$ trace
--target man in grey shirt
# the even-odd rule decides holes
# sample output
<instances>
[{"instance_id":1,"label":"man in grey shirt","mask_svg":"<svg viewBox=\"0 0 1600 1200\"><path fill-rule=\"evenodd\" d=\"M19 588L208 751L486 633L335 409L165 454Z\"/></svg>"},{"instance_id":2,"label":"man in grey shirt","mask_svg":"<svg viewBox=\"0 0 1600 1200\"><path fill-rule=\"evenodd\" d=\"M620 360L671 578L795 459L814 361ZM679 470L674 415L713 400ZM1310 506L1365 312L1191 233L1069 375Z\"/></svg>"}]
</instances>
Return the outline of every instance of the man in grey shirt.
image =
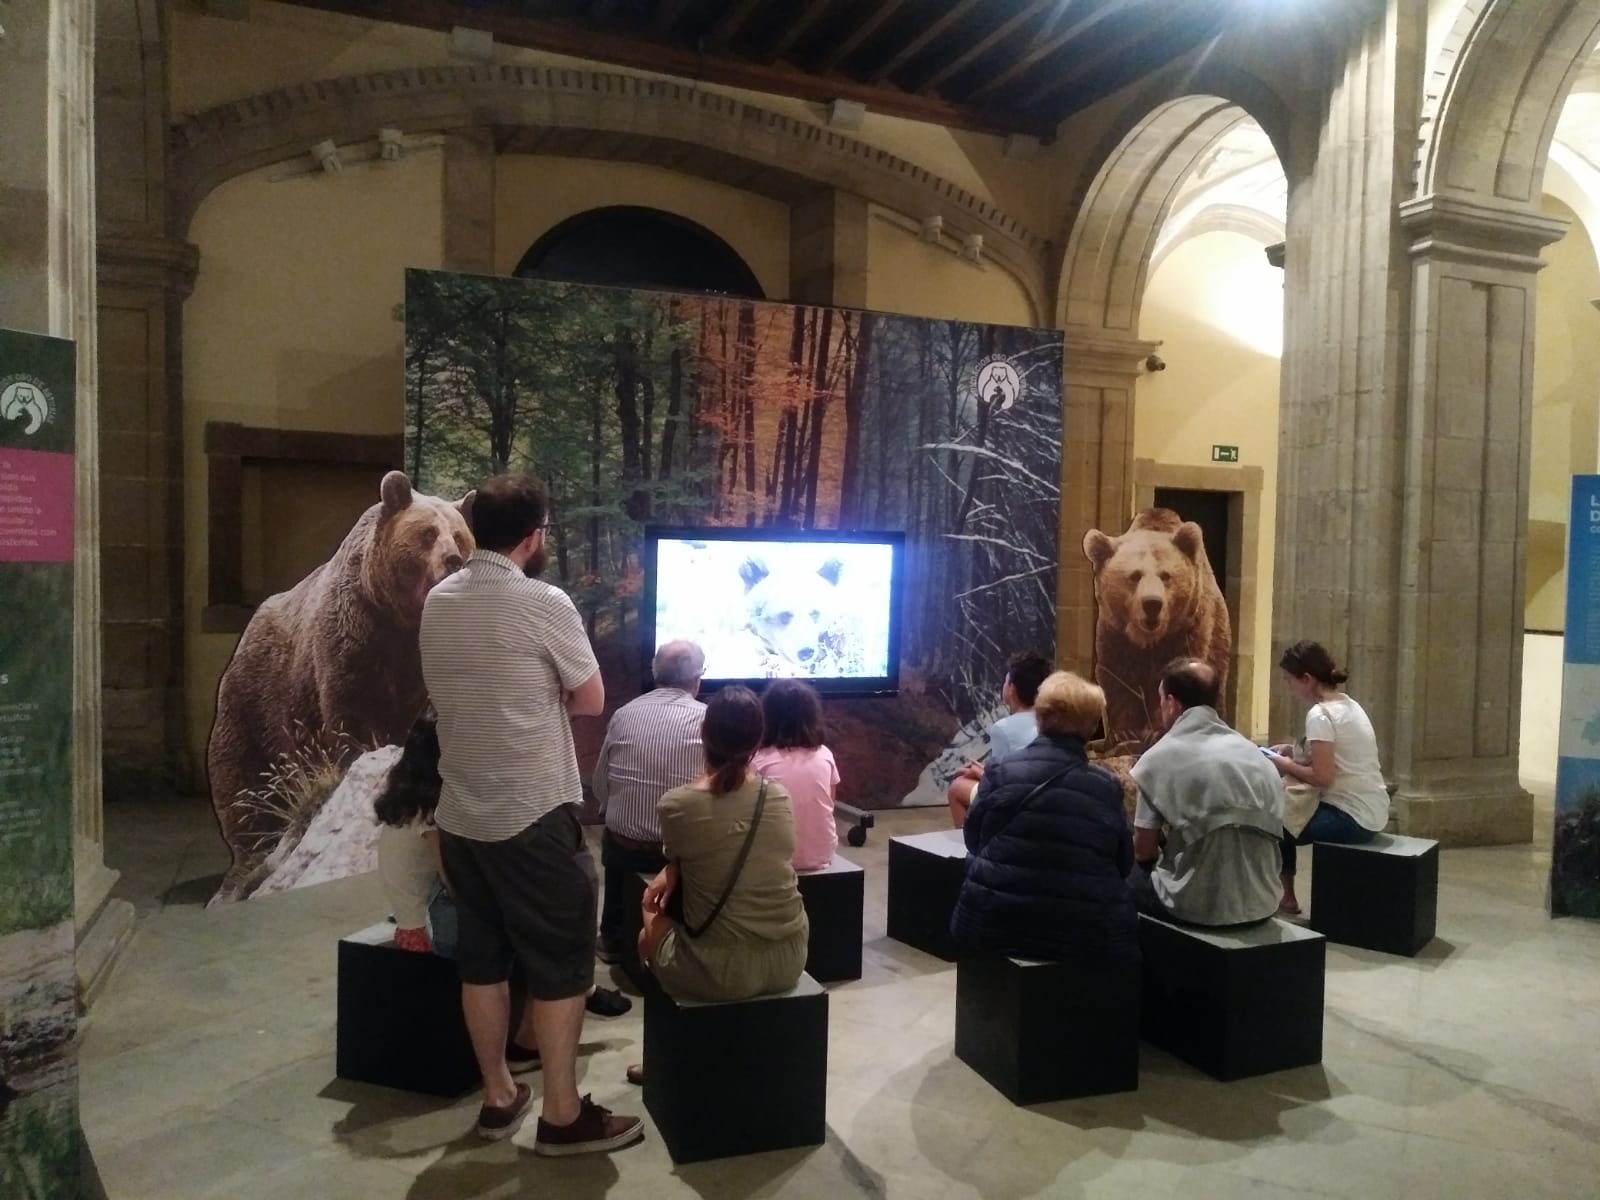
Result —
<instances>
[{"instance_id":1,"label":"man in grey shirt","mask_svg":"<svg viewBox=\"0 0 1600 1200\"><path fill-rule=\"evenodd\" d=\"M652 665L654 689L619 707L611 719L592 779L592 789L605 818L602 838L603 896L598 957L605 963L620 962L624 956L623 880L628 871L655 874L665 866L657 804L664 793L698 778L705 768L701 731L706 706L696 698L705 665L704 651L692 641L672 641L659 647Z\"/></svg>"},{"instance_id":2,"label":"man in grey shirt","mask_svg":"<svg viewBox=\"0 0 1600 1200\"><path fill-rule=\"evenodd\" d=\"M1131 769L1139 792L1133 828L1136 865L1129 881L1141 912L1200 925L1234 925L1264 920L1276 913L1281 892L1277 851L1282 833L1284 791L1276 771L1257 746L1223 722L1216 711L1218 680L1214 669L1199 659L1178 659L1165 668L1158 691L1164 735Z\"/></svg>"}]
</instances>

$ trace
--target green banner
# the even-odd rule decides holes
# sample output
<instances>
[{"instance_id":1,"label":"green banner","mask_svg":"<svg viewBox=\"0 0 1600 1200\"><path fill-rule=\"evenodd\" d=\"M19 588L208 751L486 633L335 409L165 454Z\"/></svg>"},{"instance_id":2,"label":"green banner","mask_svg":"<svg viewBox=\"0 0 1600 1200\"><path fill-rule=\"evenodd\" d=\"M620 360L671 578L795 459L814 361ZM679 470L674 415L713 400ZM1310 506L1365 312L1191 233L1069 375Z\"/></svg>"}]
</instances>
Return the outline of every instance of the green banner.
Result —
<instances>
[{"instance_id":1,"label":"green banner","mask_svg":"<svg viewBox=\"0 0 1600 1200\"><path fill-rule=\"evenodd\" d=\"M77 1196L79 1154L76 1078L71 749L72 733L75 346L69 341L0 329L0 664L0 1197L26 1199Z\"/></svg>"}]
</instances>

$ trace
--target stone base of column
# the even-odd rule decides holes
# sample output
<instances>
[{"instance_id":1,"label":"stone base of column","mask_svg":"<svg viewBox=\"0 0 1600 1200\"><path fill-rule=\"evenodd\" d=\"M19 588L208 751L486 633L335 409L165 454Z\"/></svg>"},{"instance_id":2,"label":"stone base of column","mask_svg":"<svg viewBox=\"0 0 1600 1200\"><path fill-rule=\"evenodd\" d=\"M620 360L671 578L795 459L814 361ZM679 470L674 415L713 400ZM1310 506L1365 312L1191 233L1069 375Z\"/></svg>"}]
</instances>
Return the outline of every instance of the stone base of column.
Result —
<instances>
[{"instance_id":1,"label":"stone base of column","mask_svg":"<svg viewBox=\"0 0 1600 1200\"><path fill-rule=\"evenodd\" d=\"M1442 792L1401 787L1393 799L1398 831L1404 835L1434 839L1446 846L1525 844L1533 840L1533 797L1514 783L1504 788Z\"/></svg>"}]
</instances>

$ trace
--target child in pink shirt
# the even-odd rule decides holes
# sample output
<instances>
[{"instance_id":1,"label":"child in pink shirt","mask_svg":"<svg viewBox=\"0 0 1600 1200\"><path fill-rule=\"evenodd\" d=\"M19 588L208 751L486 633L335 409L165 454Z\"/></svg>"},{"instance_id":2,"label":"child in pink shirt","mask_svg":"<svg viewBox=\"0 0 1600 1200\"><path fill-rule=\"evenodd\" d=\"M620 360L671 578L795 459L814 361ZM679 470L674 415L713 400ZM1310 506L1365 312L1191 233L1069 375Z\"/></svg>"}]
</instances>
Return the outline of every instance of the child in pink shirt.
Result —
<instances>
[{"instance_id":1,"label":"child in pink shirt","mask_svg":"<svg viewBox=\"0 0 1600 1200\"><path fill-rule=\"evenodd\" d=\"M751 770L781 783L792 799L796 832L796 847L793 864L797 871L817 870L829 865L838 841L833 809L839 777L832 753L823 743L823 717L820 696L807 684L797 679L778 679L769 683L762 696L765 730L761 749L752 757Z\"/></svg>"}]
</instances>

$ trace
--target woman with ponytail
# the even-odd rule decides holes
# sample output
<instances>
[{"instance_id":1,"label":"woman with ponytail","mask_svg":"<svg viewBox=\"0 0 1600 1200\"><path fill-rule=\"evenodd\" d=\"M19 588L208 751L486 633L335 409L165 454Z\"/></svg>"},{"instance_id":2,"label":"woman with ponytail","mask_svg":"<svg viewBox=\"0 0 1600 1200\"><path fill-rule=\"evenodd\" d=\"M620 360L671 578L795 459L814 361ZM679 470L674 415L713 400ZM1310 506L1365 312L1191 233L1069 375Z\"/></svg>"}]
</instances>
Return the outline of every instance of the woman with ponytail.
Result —
<instances>
[{"instance_id":1,"label":"woman with ponytail","mask_svg":"<svg viewBox=\"0 0 1600 1200\"><path fill-rule=\"evenodd\" d=\"M697 1000L730 1001L792 989L804 969L809 929L792 864L797 839L792 801L781 785L751 772L750 760L761 745L764 725L761 701L747 688L735 686L718 691L707 704L702 730L706 772L697 780L663 794L658 806L666 866L648 886L644 898L645 927L640 939L640 955L669 994Z\"/></svg>"},{"instance_id":2,"label":"woman with ponytail","mask_svg":"<svg viewBox=\"0 0 1600 1200\"><path fill-rule=\"evenodd\" d=\"M1320 842L1357 845L1369 841L1388 824L1389 798L1381 768L1375 732L1362 706L1340 689L1348 677L1319 643L1301 640L1285 651L1279 663L1291 694L1307 708L1303 745L1273 747L1269 757L1287 782L1308 785L1317 791L1317 807L1297 836L1285 831L1282 844L1282 912L1297 914L1301 911L1294 889L1297 844Z\"/></svg>"}]
</instances>

